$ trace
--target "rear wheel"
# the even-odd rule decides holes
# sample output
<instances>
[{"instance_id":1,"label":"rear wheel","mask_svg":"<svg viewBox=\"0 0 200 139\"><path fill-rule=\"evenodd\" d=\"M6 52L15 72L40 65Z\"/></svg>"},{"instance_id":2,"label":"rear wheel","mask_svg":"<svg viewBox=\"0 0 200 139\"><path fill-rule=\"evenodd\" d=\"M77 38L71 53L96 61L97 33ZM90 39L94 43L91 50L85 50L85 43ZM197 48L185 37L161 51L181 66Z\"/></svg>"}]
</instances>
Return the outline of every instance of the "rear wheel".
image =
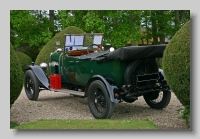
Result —
<instances>
[{"instance_id":1,"label":"rear wheel","mask_svg":"<svg viewBox=\"0 0 200 139\"><path fill-rule=\"evenodd\" d=\"M169 104L171 97L171 92L169 91L158 91L156 92L151 92L147 94L143 95L145 102L152 108L156 109L160 109L164 108Z\"/></svg>"},{"instance_id":2,"label":"rear wheel","mask_svg":"<svg viewBox=\"0 0 200 139\"><path fill-rule=\"evenodd\" d=\"M32 70L27 70L25 74L24 81L24 86L26 94L28 98L28 99L33 100L37 100L39 95L39 82L37 78L33 72Z\"/></svg>"},{"instance_id":3,"label":"rear wheel","mask_svg":"<svg viewBox=\"0 0 200 139\"><path fill-rule=\"evenodd\" d=\"M104 84L99 80L94 80L90 85L88 89L88 104L91 112L93 116L97 119L102 119L111 118L112 115L114 111L114 103L112 102L111 101L109 97L108 92Z\"/></svg>"}]
</instances>

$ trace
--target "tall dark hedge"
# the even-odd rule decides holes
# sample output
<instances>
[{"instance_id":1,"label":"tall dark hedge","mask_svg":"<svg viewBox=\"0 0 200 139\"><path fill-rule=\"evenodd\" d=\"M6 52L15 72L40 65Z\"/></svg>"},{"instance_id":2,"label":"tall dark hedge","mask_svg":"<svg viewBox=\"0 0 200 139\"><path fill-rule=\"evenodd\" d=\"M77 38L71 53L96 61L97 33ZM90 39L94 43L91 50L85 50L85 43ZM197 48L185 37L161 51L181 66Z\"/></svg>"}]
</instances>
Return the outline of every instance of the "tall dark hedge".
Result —
<instances>
[{"instance_id":1,"label":"tall dark hedge","mask_svg":"<svg viewBox=\"0 0 200 139\"><path fill-rule=\"evenodd\" d=\"M11 107L13 103L14 104L15 101L19 96L21 92L23 85L23 74L19 61L15 52L13 48L12 44L10 44L10 105Z\"/></svg>"},{"instance_id":2,"label":"tall dark hedge","mask_svg":"<svg viewBox=\"0 0 200 139\"><path fill-rule=\"evenodd\" d=\"M174 35L172 39L167 46L164 52L163 57L163 69L165 73L167 81L170 87L173 91L179 100L180 102L185 108L182 115L182 118L186 120L186 124L190 127L190 21L188 21L188 22L184 24L180 30Z\"/></svg>"},{"instance_id":3,"label":"tall dark hedge","mask_svg":"<svg viewBox=\"0 0 200 139\"><path fill-rule=\"evenodd\" d=\"M33 61L35 61L37 57L37 56L39 53L39 48L37 47L29 47L24 51L23 52L23 53L29 56L32 60Z\"/></svg>"},{"instance_id":4,"label":"tall dark hedge","mask_svg":"<svg viewBox=\"0 0 200 139\"><path fill-rule=\"evenodd\" d=\"M55 51L56 45L56 41L60 41L60 48L64 48L65 42L65 35L63 34L72 34L85 33L85 32L78 28L74 26L69 26L71 27L68 27L54 36L42 49L38 55L36 59L35 64L39 65L40 63L44 62L48 64L49 66L49 63L50 53ZM47 70L47 74L49 74L49 67ZM87 41L89 41L89 39L84 39ZM87 43L88 45L88 42L84 42Z\"/></svg>"},{"instance_id":5,"label":"tall dark hedge","mask_svg":"<svg viewBox=\"0 0 200 139\"><path fill-rule=\"evenodd\" d=\"M175 34L167 46L164 52L163 57L163 69L165 73L166 77L167 80L170 87L173 91L179 100L183 105L189 105L190 103L190 21L189 21L184 25L183 25L181 29Z\"/></svg>"},{"instance_id":6,"label":"tall dark hedge","mask_svg":"<svg viewBox=\"0 0 200 139\"><path fill-rule=\"evenodd\" d=\"M22 71L26 72L23 70L25 66L30 65L31 65L32 61L32 60L27 54L20 52L16 52L16 54L19 60L21 67Z\"/></svg>"}]
</instances>

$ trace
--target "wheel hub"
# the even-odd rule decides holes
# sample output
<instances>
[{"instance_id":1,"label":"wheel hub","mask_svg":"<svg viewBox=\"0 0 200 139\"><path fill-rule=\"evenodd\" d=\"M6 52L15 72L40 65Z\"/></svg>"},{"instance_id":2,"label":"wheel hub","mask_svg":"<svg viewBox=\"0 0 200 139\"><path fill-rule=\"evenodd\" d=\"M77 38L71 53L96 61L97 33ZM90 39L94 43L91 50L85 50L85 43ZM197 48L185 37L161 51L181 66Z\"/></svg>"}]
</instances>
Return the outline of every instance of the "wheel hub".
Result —
<instances>
[{"instance_id":1,"label":"wheel hub","mask_svg":"<svg viewBox=\"0 0 200 139\"><path fill-rule=\"evenodd\" d=\"M94 101L96 105L97 103L98 102L96 98L95 97L95 101Z\"/></svg>"}]
</instances>

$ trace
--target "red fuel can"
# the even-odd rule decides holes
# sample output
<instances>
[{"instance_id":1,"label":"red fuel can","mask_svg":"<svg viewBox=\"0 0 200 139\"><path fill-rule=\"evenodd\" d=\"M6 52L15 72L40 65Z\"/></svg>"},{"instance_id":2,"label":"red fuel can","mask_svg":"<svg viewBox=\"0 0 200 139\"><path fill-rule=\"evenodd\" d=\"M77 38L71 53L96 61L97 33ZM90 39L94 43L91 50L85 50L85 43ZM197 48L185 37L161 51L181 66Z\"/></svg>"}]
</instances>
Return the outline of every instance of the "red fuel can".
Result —
<instances>
[{"instance_id":1,"label":"red fuel can","mask_svg":"<svg viewBox=\"0 0 200 139\"><path fill-rule=\"evenodd\" d=\"M61 76L58 74L52 74L54 75L50 75L50 88L57 89L61 89Z\"/></svg>"}]
</instances>

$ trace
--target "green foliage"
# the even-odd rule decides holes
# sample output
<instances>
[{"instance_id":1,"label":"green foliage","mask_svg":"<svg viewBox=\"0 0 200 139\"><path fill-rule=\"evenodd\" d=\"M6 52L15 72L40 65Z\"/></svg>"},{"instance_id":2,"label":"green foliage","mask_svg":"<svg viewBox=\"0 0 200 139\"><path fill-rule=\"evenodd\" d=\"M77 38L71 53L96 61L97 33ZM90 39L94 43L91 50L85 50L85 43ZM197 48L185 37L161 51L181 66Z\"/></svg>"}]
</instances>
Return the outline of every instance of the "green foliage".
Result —
<instances>
[{"instance_id":1,"label":"green foliage","mask_svg":"<svg viewBox=\"0 0 200 139\"><path fill-rule=\"evenodd\" d=\"M140 11L126 10L85 10L83 11L79 10L75 10L65 11L59 10L58 12L58 16L63 26L61 27L73 26L71 25L76 26L85 31L89 33L91 32L98 33L104 33L104 44L109 43L113 46L117 48L118 47L126 46L128 40L134 40L138 41L140 36L139 29L140 25L140 21L141 19L139 15Z\"/></svg>"},{"instance_id":2,"label":"green foliage","mask_svg":"<svg viewBox=\"0 0 200 139\"><path fill-rule=\"evenodd\" d=\"M188 128L190 128L190 105L185 105L185 108L183 112L182 118L186 120L186 125L187 123Z\"/></svg>"},{"instance_id":3,"label":"green foliage","mask_svg":"<svg viewBox=\"0 0 200 139\"><path fill-rule=\"evenodd\" d=\"M85 29L87 32L96 31L94 32L98 32L102 33L100 32L105 32L104 20L102 19L101 18L99 14L98 15L98 11L91 11L89 12L85 15L83 19L85 23Z\"/></svg>"},{"instance_id":4,"label":"green foliage","mask_svg":"<svg viewBox=\"0 0 200 139\"><path fill-rule=\"evenodd\" d=\"M23 74L19 61L15 52L13 48L12 44L10 44L10 105L14 104L15 101L19 96L21 92L23 85Z\"/></svg>"},{"instance_id":5,"label":"green foliage","mask_svg":"<svg viewBox=\"0 0 200 139\"><path fill-rule=\"evenodd\" d=\"M63 28L70 26L75 26L87 32L100 32L104 33L104 45L108 43L117 48L122 47L127 45L127 41L133 42L131 45L134 45L134 43L141 39L147 40L153 38L157 39L158 37L162 37L164 42L164 38L173 36L178 29L186 22L190 19L190 10L180 10L180 19L181 25L174 25L175 19L174 10L58 10L58 18ZM146 34L141 35L141 30L146 30ZM154 42L157 43L159 42Z\"/></svg>"},{"instance_id":6,"label":"green foliage","mask_svg":"<svg viewBox=\"0 0 200 139\"><path fill-rule=\"evenodd\" d=\"M141 34L140 35L139 29L140 31L140 25L141 17L138 15L140 15L140 11L122 10L113 10L111 11L106 11L105 16L106 16L108 20L106 20L106 31L104 32L106 40L105 39L106 43L110 43L113 47L117 48L121 47L126 46L128 41L133 40L134 42L138 42L139 39Z\"/></svg>"},{"instance_id":7,"label":"green foliage","mask_svg":"<svg viewBox=\"0 0 200 139\"><path fill-rule=\"evenodd\" d=\"M48 10L10 10L10 41L15 47L19 47L23 46L28 47L41 47L45 45L52 37L53 34L70 26L75 26L88 33L92 32L97 33L104 33L104 46L108 43L117 48L120 47L126 46L128 41L133 45L137 44L139 39L146 40L154 38L155 41L159 37L165 38L163 37L173 36L178 29L185 23L190 19L190 10L54 10L59 12L53 15L54 19L54 27L52 26L53 20L50 21ZM23 52L27 54L34 60L36 59L35 55L31 55L23 51ZM141 34L141 30L145 30L146 34ZM178 11L179 15L175 17L175 12ZM178 16L178 23L177 21Z\"/></svg>"},{"instance_id":8,"label":"green foliage","mask_svg":"<svg viewBox=\"0 0 200 139\"><path fill-rule=\"evenodd\" d=\"M23 124L19 126L14 127L14 129L158 129L158 128L152 121L148 120L108 120L105 119L101 120L40 120L35 122L31 122L26 124Z\"/></svg>"},{"instance_id":9,"label":"green foliage","mask_svg":"<svg viewBox=\"0 0 200 139\"><path fill-rule=\"evenodd\" d=\"M10 129L12 129L17 126L18 126L20 125L14 122L10 122Z\"/></svg>"},{"instance_id":10,"label":"green foliage","mask_svg":"<svg viewBox=\"0 0 200 139\"><path fill-rule=\"evenodd\" d=\"M51 24L44 10L38 10L40 11L34 10L10 10L10 39L12 44L16 47L20 46L22 44L29 44L29 46L39 46L42 44L46 44L50 39L52 35L52 34L49 30L49 28Z\"/></svg>"},{"instance_id":11,"label":"green foliage","mask_svg":"<svg viewBox=\"0 0 200 139\"><path fill-rule=\"evenodd\" d=\"M88 11L86 10L58 10L58 18L62 26L62 30L66 28L67 27L71 26L75 26L83 30L84 30L84 28L85 24L83 19L84 15L86 15Z\"/></svg>"},{"instance_id":12,"label":"green foliage","mask_svg":"<svg viewBox=\"0 0 200 139\"><path fill-rule=\"evenodd\" d=\"M24 68L25 67L28 65L31 65L32 61L32 59L27 55L21 52L16 52L16 54L19 60L21 67L22 71L25 71L23 70Z\"/></svg>"},{"instance_id":13,"label":"green foliage","mask_svg":"<svg viewBox=\"0 0 200 139\"><path fill-rule=\"evenodd\" d=\"M23 53L27 55L31 58L32 61L35 61L36 60L38 53L39 55L40 50L42 47L41 48L35 47L28 47Z\"/></svg>"},{"instance_id":14,"label":"green foliage","mask_svg":"<svg viewBox=\"0 0 200 139\"><path fill-rule=\"evenodd\" d=\"M71 27L68 27L54 36L42 49L38 55L36 59L35 64L39 65L40 63L44 62L48 64L49 64L50 53L54 52L56 47L56 41L60 41L60 48L64 48L65 42L65 35L63 34L71 34L86 33L84 32L80 29L74 26L69 26ZM47 70L47 74L49 74L49 67ZM85 41L89 41L86 37ZM85 42L85 44L88 44L88 42Z\"/></svg>"},{"instance_id":15,"label":"green foliage","mask_svg":"<svg viewBox=\"0 0 200 139\"><path fill-rule=\"evenodd\" d=\"M181 27L173 37L172 39L167 46L164 52L163 57L163 69L165 73L166 77L167 80L170 87L173 91L179 100L183 105L184 106L190 106L190 21L189 21Z\"/></svg>"}]
</instances>

